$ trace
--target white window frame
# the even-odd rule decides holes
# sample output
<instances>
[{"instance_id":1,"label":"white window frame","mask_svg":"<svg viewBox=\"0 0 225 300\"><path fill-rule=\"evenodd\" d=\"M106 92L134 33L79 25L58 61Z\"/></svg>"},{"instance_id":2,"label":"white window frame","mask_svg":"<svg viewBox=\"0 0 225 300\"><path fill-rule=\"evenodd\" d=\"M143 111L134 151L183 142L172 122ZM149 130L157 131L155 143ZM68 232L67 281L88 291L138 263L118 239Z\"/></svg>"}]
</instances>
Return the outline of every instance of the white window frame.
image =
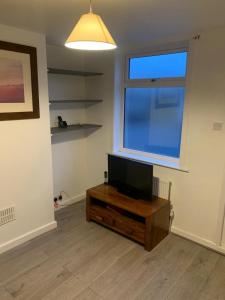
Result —
<instances>
[{"instance_id":1,"label":"white window frame","mask_svg":"<svg viewBox=\"0 0 225 300\"><path fill-rule=\"evenodd\" d=\"M185 124L184 116L185 108L184 106L183 118L182 131L181 135L180 156L179 158L175 158L167 156L135 150L124 148L123 144L124 140L123 138L124 134L124 119L125 93L125 89L131 87L170 87L174 86L179 87L186 87L187 77L189 62L189 48L185 47L174 49L135 54L130 54L125 57L125 60L123 72L123 82L121 88L121 104L120 113L121 111L120 120L119 147L117 151L113 151L119 155L132 158L150 163L180 170L187 171L187 168L181 167L182 151L183 145L187 143L184 138L184 131ZM180 78L163 78L154 80L150 79L128 79L129 71L129 62L130 58L142 57L149 56L165 54L178 53L180 52L187 52L187 60L186 75L184 78L178 77ZM185 107L186 105L186 91L185 93Z\"/></svg>"}]
</instances>

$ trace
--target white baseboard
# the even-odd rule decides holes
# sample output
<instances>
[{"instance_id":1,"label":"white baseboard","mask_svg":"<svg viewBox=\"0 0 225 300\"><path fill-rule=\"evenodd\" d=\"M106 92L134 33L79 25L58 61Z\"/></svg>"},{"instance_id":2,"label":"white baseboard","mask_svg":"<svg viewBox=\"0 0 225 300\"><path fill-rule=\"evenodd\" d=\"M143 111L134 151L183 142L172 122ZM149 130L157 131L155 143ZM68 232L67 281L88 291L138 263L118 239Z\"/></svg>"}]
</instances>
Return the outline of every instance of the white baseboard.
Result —
<instances>
[{"instance_id":1,"label":"white baseboard","mask_svg":"<svg viewBox=\"0 0 225 300\"><path fill-rule=\"evenodd\" d=\"M9 250L26 242L38 236L54 229L57 228L57 222L55 221L52 222L47 224L43 226L39 227L20 236L5 243L0 245L0 254Z\"/></svg>"},{"instance_id":2,"label":"white baseboard","mask_svg":"<svg viewBox=\"0 0 225 300\"><path fill-rule=\"evenodd\" d=\"M225 245L220 246L213 242L209 240L205 239L193 234L180 229L176 227L172 226L171 231L173 233L180 236L190 240L208 248L213 250L222 254L225 254Z\"/></svg>"},{"instance_id":3,"label":"white baseboard","mask_svg":"<svg viewBox=\"0 0 225 300\"><path fill-rule=\"evenodd\" d=\"M85 199L86 195L86 193L83 193L78 195L62 201L57 202L59 203L59 207L56 209L55 210L55 211L59 210L68 205L69 205L79 202L84 199Z\"/></svg>"}]
</instances>

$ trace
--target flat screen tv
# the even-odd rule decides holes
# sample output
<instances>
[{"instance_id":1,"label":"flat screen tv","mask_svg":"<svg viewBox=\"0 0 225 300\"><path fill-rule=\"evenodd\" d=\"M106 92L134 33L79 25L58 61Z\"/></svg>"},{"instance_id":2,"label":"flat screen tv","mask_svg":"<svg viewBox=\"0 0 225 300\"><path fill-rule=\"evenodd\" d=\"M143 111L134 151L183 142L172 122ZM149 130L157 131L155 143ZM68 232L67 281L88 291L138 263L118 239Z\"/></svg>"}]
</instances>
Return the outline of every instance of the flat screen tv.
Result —
<instances>
[{"instance_id":1,"label":"flat screen tv","mask_svg":"<svg viewBox=\"0 0 225 300\"><path fill-rule=\"evenodd\" d=\"M151 165L139 162L129 159L116 156L109 154L108 157L108 183L113 186L117 188L118 191L129 196L138 199L152 200L152 192L153 170L153 166Z\"/></svg>"}]
</instances>

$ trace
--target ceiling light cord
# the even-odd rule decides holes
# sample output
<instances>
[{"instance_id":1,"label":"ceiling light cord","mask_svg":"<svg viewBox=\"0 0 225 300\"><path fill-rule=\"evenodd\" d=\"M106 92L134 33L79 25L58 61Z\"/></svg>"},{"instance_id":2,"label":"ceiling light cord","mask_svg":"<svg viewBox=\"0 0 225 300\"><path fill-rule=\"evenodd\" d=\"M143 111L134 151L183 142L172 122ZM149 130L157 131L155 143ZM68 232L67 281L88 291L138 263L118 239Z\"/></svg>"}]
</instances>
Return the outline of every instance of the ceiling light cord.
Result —
<instances>
[{"instance_id":1,"label":"ceiling light cord","mask_svg":"<svg viewBox=\"0 0 225 300\"><path fill-rule=\"evenodd\" d=\"M90 0L90 13L92 13L93 12L92 7L92 1Z\"/></svg>"}]
</instances>

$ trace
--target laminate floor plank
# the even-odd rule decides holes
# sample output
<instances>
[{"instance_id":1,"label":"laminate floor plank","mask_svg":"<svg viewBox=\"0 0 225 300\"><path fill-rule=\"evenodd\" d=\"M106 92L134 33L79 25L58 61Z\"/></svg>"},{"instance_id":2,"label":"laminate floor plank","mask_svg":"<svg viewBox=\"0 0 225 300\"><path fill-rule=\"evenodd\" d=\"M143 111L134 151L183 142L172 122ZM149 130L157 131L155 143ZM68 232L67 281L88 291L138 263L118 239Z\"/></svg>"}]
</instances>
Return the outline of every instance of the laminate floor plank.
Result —
<instances>
[{"instance_id":1,"label":"laminate floor plank","mask_svg":"<svg viewBox=\"0 0 225 300\"><path fill-rule=\"evenodd\" d=\"M86 239L82 240L69 249L65 248L64 253L60 253L51 257L44 263L33 269L29 271L9 282L5 285L7 290L17 299L25 300L26 299L40 299L51 290L54 290L58 285L62 284L64 280L68 279L72 274L65 267L65 265L69 264L78 254L91 245L96 244L101 247L100 241L104 244L104 237L108 237L104 229L105 228L98 228L97 226L95 234L92 231L92 235L88 236Z\"/></svg>"},{"instance_id":2,"label":"laminate floor plank","mask_svg":"<svg viewBox=\"0 0 225 300\"><path fill-rule=\"evenodd\" d=\"M197 245L193 244L186 240L180 238L179 242L177 241L176 245L169 254L170 255L165 256L159 270L155 276L149 276L150 280L146 280L142 281L142 278L139 279L140 285L136 282L135 286L134 286L126 292L130 294L130 299L143 300L152 299L163 300L166 296L170 290L173 285L177 280L185 271L193 261L198 254L201 249L201 247ZM139 288L143 286L143 288Z\"/></svg>"},{"instance_id":3,"label":"laminate floor plank","mask_svg":"<svg viewBox=\"0 0 225 300\"><path fill-rule=\"evenodd\" d=\"M13 300L13 297L6 291L4 287L0 287L0 299L3 300Z\"/></svg>"},{"instance_id":4,"label":"laminate floor plank","mask_svg":"<svg viewBox=\"0 0 225 300\"><path fill-rule=\"evenodd\" d=\"M104 272L129 250L135 247L135 244L131 241L120 236L112 232L110 232L108 239L103 243L101 248L97 252L92 250L94 248L89 249L89 260L83 251L82 254L83 260L80 256L75 258L67 267L68 270L80 278L85 281L91 282L98 277Z\"/></svg>"},{"instance_id":5,"label":"laminate floor plank","mask_svg":"<svg viewBox=\"0 0 225 300\"><path fill-rule=\"evenodd\" d=\"M141 246L136 246L133 248L124 255L118 259L115 263L100 276L90 285L91 289L102 296L104 295L107 296L114 288L117 289L118 285L128 279L130 275L136 267L136 266L141 265L141 261L142 263L146 258L146 253L144 253L144 251Z\"/></svg>"},{"instance_id":6,"label":"laminate floor plank","mask_svg":"<svg viewBox=\"0 0 225 300\"><path fill-rule=\"evenodd\" d=\"M151 252L147 254L146 259L136 265L129 270L131 271L124 273L126 275L117 282L113 281L109 287L102 293L101 289L96 290L95 282L90 286L101 295L107 297L107 299L125 299L129 300L136 299L158 299L161 287L165 281L166 276L169 277L169 275L172 271L175 265L180 263L186 264L185 257L188 262L191 261L194 250L192 244L185 240L180 238L176 238L176 243L170 244L168 240L166 244L162 242L160 245ZM104 274L98 279L100 283L108 274ZM173 237L174 236L169 237L172 243ZM157 298L153 298L155 293ZM109 268L108 273L112 272ZM145 291L143 295L141 291ZM142 295L138 297L139 293ZM147 295L145 298L145 292ZM153 284L151 285L152 280ZM165 238L164 242L166 242Z\"/></svg>"},{"instance_id":7,"label":"laminate floor plank","mask_svg":"<svg viewBox=\"0 0 225 300\"><path fill-rule=\"evenodd\" d=\"M214 270L219 259L220 255L212 251L205 248L202 248L191 264L186 270L183 275L179 278L173 286L171 290L168 294L166 299L171 300L199 300L200 292L207 281L210 275Z\"/></svg>"},{"instance_id":8,"label":"laminate floor plank","mask_svg":"<svg viewBox=\"0 0 225 300\"><path fill-rule=\"evenodd\" d=\"M0 300L116 300L225 300L225 257L219 254L172 234L168 235L162 242L150 252L145 251L142 246L93 222L87 223L85 219L85 202L80 202L56 212L58 228L5 253L0 256Z\"/></svg>"},{"instance_id":9,"label":"laminate floor plank","mask_svg":"<svg viewBox=\"0 0 225 300\"><path fill-rule=\"evenodd\" d=\"M72 255L74 256L69 260L65 266L68 270L75 273L81 268L88 263L95 257L97 253L104 251L105 249L109 250L109 246L113 247L113 244L116 243L116 238L115 233L110 232L108 233L105 232L105 228L101 228L104 230L100 232L98 227L98 231L95 235L91 235L90 242L86 242L86 244L84 247L83 245L78 248L76 248L76 255Z\"/></svg>"},{"instance_id":10,"label":"laminate floor plank","mask_svg":"<svg viewBox=\"0 0 225 300\"><path fill-rule=\"evenodd\" d=\"M40 249L48 255L52 257L53 255L57 255L61 253L63 254L65 251L65 249L68 249L79 243L80 241L84 240L89 236L94 235L94 234L96 230L96 224L90 223L84 223L67 232L63 233L61 233L55 238L51 241L46 241L45 245L40 245Z\"/></svg>"},{"instance_id":11,"label":"laminate floor plank","mask_svg":"<svg viewBox=\"0 0 225 300\"><path fill-rule=\"evenodd\" d=\"M48 294L41 299L43 300L72 300L88 287L88 283L81 280L77 277L72 275L73 276L71 276L61 284L56 287L56 288L51 290Z\"/></svg>"},{"instance_id":12,"label":"laminate floor plank","mask_svg":"<svg viewBox=\"0 0 225 300\"><path fill-rule=\"evenodd\" d=\"M13 281L9 283L5 286L7 291L16 299L21 300L36 300L41 299L52 290L56 288L60 284L61 284L72 275L69 271L64 269L61 265L55 264L56 265L46 263L24 274Z\"/></svg>"},{"instance_id":13,"label":"laminate floor plank","mask_svg":"<svg viewBox=\"0 0 225 300\"><path fill-rule=\"evenodd\" d=\"M66 242L67 243L76 243L76 238L85 238L85 233L95 225L94 223L86 223L84 216L84 202L82 201L76 204L76 209L71 209L68 207L64 209L57 211L56 214L57 214L58 228L42 235L17 247L10 250L0 255L0 266L13 258L18 259L18 255L22 255L30 250L33 251L36 249L42 250L47 253L52 255L54 251L59 252L59 247L64 245L67 246ZM82 225L86 224L87 228Z\"/></svg>"},{"instance_id":14,"label":"laminate floor plank","mask_svg":"<svg viewBox=\"0 0 225 300\"><path fill-rule=\"evenodd\" d=\"M163 262L164 258L171 250L175 244L174 242L174 236L171 235L165 239L162 243L151 252L150 253L144 250L142 246L134 244L136 246L126 253L121 257L105 272L95 280L93 282L90 286L92 290L108 299L112 298L116 299L120 297L121 294L125 294L126 297L126 291L137 281L139 276L149 279L149 276L153 276L158 268L159 270L160 261Z\"/></svg>"},{"instance_id":15,"label":"laminate floor plank","mask_svg":"<svg viewBox=\"0 0 225 300\"><path fill-rule=\"evenodd\" d=\"M11 280L30 270L44 262L48 259L48 257L44 252L35 250L34 251L30 250L21 254L17 256L15 255L12 259L5 262L1 263L0 268L0 284L5 284Z\"/></svg>"},{"instance_id":16,"label":"laminate floor plank","mask_svg":"<svg viewBox=\"0 0 225 300\"><path fill-rule=\"evenodd\" d=\"M111 232L103 237L101 235L101 240L96 240L96 235L92 237L92 242L88 241L86 247L83 246L76 249L75 253L76 253L70 261L63 266L70 272L74 272L74 276L71 277L61 284L60 284L54 289L45 297L42 299L62 299L62 294L67 299L73 299L76 294L80 293L81 290L88 287L92 279L98 276L100 271L106 269L109 263L113 263L112 258L116 259L119 255L122 255L121 252L128 251L128 247L132 245L131 241L126 240L112 232ZM108 257L108 261L104 260L104 264L100 264L100 259L99 255L104 254L102 253L106 253ZM98 230L101 231L99 227L97 226ZM104 229L102 233L106 231ZM86 275L84 277L83 273Z\"/></svg>"},{"instance_id":17,"label":"laminate floor plank","mask_svg":"<svg viewBox=\"0 0 225 300\"><path fill-rule=\"evenodd\" d=\"M209 300L213 299L220 300L225 300L225 257L221 256L217 262L214 270L210 275L208 279L203 287L200 293L199 300Z\"/></svg>"},{"instance_id":18,"label":"laminate floor plank","mask_svg":"<svg viewBox=\"0 0 225 300\"><path fill-rule=\"evenodd\" d=\"M93 291L89 288L87 288L76 297L72 300L105 300L105 299L101 297L101 296Z\"/></svg>"}]
</instances>

